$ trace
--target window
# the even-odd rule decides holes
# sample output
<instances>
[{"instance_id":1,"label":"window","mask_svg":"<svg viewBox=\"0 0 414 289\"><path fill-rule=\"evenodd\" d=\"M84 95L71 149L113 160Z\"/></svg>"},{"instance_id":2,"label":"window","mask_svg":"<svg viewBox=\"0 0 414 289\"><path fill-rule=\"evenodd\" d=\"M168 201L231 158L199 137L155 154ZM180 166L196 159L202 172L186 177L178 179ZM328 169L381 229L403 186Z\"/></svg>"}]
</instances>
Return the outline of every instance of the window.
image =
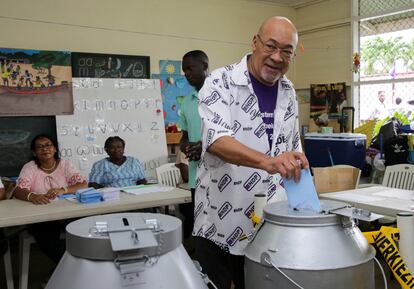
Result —
<instances>
[{"instance_id":1,"label":"window","mask_svg":"<svg viewBox=\"0 0 414 289\"><path fill-rule=\"evenodd\" d=\"M412 119L414 110L414 6L412 0L359 0L358 12L359 26L359 47L361 64L359 71L359 76L354 83L359 89L359 118L361 121L375 118L380 120L397 112L407 115Z\"/></svg>"}]
</instances>

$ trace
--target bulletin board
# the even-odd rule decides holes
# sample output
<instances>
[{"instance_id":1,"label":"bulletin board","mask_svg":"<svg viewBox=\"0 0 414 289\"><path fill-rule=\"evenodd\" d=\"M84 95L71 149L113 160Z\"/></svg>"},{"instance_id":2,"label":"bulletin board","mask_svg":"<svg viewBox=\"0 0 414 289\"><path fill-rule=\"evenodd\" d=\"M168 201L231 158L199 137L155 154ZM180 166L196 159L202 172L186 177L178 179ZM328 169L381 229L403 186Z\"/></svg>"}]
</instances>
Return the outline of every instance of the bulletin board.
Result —
<instances>
[{"instance_id":1,"label":"bulletin board","mask_svg":"<svg viewBox=\"0 0 414 289\"><path fill-rule=\"evenodd\" d=\"M56 124L59 147L61 157L69 160L76 165L84 176L88 176L93 163L107 157L104 147L104 142L108 137L117 135L126 141L125 155L138 158L144 166L147 178L156 178L155 167L167 162L167 150L159 80L139 79L110 79L88 78L73 78L74 115L68 116L56 116Z\"/></svg>"}]
</instances>

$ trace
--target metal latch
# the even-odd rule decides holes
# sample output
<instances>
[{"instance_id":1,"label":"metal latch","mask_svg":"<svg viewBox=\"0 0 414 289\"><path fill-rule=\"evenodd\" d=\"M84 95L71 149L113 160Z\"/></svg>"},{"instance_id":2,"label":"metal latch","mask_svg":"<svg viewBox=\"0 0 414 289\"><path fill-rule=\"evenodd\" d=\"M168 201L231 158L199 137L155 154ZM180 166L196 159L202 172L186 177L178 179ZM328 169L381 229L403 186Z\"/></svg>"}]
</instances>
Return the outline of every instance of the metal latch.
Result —
<instances>
[{"instance_id":1,"label":"metal latch","mask_svg":"<svg viewBox=\"0 0 414 289\"><path fill-rule=\"evenodd\" d=\"M330 213L354 219L356 219L369 222L379 219L383 217L383 215L377 214L364 209L352 207L346 206L348 207L344 207L330 210L329 213Z\"/></svg>"},{"instance_id":2,"label":"metal latch","mask_svg":"<svg viewBox=\"0 0 414 289\"><path fill-rule=\"evenodd\" d=\"M127 286L145 284L145 280L139 279L141 273L145 270L145 265L149 257L133 258L117 257L114 262L116 266L119 270L121 274L121 286L125 287Z\"/></svg>"},{"instance_id":3,"label":"metal latch","mask_svg":"<svg viewBox=\"0 0 414 289\"><path fill-rule=\"evenodd\" d=\"M142 276L139 278L145 267L151 266L156 263L158 256L152 258L148 256L148 252L151 252L151 255L160 255L162 242L162 235L159 235L160 245L153 233L161 232L159 221L157 219L135 220L130 220L126 218L120 219L111 219L107 221L99 221L95 222L95 226L89 232L96 234L109 236L112 249L118 255L114 261L121 274L121 286L128 286L146 283Z\"/></svg>"}]
</instances>

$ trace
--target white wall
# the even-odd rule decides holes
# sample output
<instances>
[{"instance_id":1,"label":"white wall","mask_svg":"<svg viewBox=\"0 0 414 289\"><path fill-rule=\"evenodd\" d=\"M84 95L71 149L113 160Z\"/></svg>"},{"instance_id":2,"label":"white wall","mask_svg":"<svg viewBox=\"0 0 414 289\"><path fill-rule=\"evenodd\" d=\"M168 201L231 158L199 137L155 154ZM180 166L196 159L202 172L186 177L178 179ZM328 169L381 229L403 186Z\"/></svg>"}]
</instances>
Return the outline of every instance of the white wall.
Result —
<instances>
[{"instance_id":1,"label":"white wall","mask_svg":"<svg viewBox=\"0 0 414 289\"><path fill-rule=\"evenodd\" d=\"M0 0L2 10L0 18L0 47L51 50L66 50L70 51L146 55L151 56L151 72L158 72L158 59L180 59L185 52L195 49L203 49L211 60L211 68L216 68L239 60L250 48L251 39L264 19L279 14L293 19L294 13L293 9L260 2L250 2L242 0L126 0L119 1L103 0L72 0L68 1L54 0L35 1L31 0L20 0L16 1Z\"/></svg>"},{"instance_id":2,"label":"white wall","mask_svg":"<svg viewBox=\"0 0 414 289\"><path fill-rule=\"evenodd\" d=\"M302 42L304 46L304 53L298 51L294 63L294 82L296 88L309 88L311 84L325 83L346 82L350 86L351 80L351 67L352 63L351 40L350 17L351 5L350 0L328 0L320 3L301 8L295 9L295 23L299 32L299 43ZM307 125L309 120L309 103L300 105L300 125Z\"/></svg>"},{"instance_id":3,"label":"white wall","mask_svg":"<svg viewBox=\"0 0 414 289\"><path fill-rule=\"evenodd\" d=\"M351 5L349 0L328 0L328 1L298 9L296 9L296 23L299 33L299 42L304 43L305 53L299 52L295 60L295 72L296 87L301 88L308 88L310 84L315 83L341 82L345 81L350 85L351 77L350 71L352 62L350 20L350 9Z\"/></svg>"},{"instance_id":4,"label":"white wall","mask_svg":"<svg viewBox=\"0 0 414 289\"><path fill-rule=\"evenodd\" d=\"M264 19L276 15L286 16L294 22L299 30L300 40L304 44L305 53L298 52L287 76L294 82L296 88L309 88L310 83L325 83L346 81L349 85L351 78L351 34L349 25L342 24L350 18L350 0L329 0L301 8L294 9L258 1L230 0L126 0L119 1L101 0L44 0L40 1L20 0L16 1L0 0L2 10L0 18L0 47L88 52L146 55L151 56L151 72L158 73L158 60L163 59L179 60L185 52L194 49L202 49L209 55L211 69L235 62L250 50L251 39ZM300 119L301 124L307 124L309 117L309 104L300 105L301 112Z\"/></svg>"}]
</instances>

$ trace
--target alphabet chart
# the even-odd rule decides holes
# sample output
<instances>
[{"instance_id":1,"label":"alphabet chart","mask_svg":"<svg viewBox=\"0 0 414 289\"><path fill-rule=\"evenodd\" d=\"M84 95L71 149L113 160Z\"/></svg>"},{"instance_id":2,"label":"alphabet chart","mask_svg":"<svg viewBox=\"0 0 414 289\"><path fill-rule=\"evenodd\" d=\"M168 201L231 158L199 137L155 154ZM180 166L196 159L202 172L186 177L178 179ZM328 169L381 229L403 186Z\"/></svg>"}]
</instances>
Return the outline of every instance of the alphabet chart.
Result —
<instances>
[{"instance_id":1,"label":"alphabet chart","mask_svg":"<svg viewBox=\"0 0 414 289\"><path fill-rule=\"evenodd\" d=\"M164 128L163 109L159 80L154 79L110 79L88 78L73 78L74 115L56 116L56 123L60 155L77 166L83 175L87 178L94 162L107 157L104 147L105 140L111 136L118 136L125 140L125 156L137 157L143 165L147 177L156 178L155 167L167 162L167 154L166 137Z\"/></svg>"}]
</instances>

